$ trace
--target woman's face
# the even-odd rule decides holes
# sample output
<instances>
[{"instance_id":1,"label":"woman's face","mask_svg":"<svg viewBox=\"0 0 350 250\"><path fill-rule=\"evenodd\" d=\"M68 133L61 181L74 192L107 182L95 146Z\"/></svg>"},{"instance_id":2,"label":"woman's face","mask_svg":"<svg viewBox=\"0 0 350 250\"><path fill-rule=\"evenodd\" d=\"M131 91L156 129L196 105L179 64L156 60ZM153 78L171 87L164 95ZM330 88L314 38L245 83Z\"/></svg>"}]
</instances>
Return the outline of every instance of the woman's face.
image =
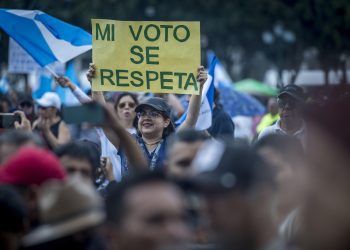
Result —
<instances>
[{"instance_id":1,"label":"woman's face","mask_svg":"<svg viewBox=\"0 0 350 250\"><path fill-rule=\"evenodd\" d=\"M51 119L55 117L57 112L56 108L52 107L40 107L39 105L39 116L44 119Z\"/></svg>"},{"instance_id":2,"label":"woman's face","mask_svg":"<svg viewBox=\"0 0 350 250\"><path fill-rule=\"evenodd\" d=\"M158 111L154 109L148 108L146 108L139 113L138 114L138 128L141 134L144 135L150 135L156 137L158 137L162 135L163 131L170 123L170 119L168 118L164 118L162 114Z\"/></svg>"},{"instance_id":3,"label":"woman's face","mask_svg":"<svg viewBox=\"0 0 350 250\"><path fill-rule=\"evenodd\" d=\"M135 110L136 106L136 104L131 96L125 96L120 99L118 104L117 107L117 113L119 118L125 120L134 120L136 116Z\"/></svg>"}]
</instances>

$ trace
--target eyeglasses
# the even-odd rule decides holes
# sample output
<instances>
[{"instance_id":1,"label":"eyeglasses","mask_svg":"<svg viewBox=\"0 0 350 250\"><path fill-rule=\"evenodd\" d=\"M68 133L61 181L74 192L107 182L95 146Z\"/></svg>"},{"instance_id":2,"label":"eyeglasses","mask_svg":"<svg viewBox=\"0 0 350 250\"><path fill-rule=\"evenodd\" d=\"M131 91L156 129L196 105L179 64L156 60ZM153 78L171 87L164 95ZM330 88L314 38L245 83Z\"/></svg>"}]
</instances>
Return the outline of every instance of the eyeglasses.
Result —
<instances>
[{"instance_id":1,"label":"eyeglasses","mask_svg":"<svg viewBox=\"0 0 350 250\"><path fill-rule=\"evenodd\" d=\"M38 109L46 110L48 107L38 106Z\"/></svg>"},{"instance_id":2,"label":"eyeglasses","mask_svg":"<svg viewBox=\"0 0 350 250\"><path fill-rule=\"evenodd\" d=\"M122 109L126 107L126 105L132 109L136 107L136 104L132 102L122 102L124 103L119 103L118 106L118 108Z\"/></svg>"},{"instance_id":3,"label":"eyeglasses","mask_svg":"<svg viewBox=\"0 0 350 250\"><path fill-rule=\"evenodd\" d=\"M295 109L297 106L297 101L296 101L292 99L279 99L277 100L279 108L284 108L288 105L289 108L291 109Z\"/></svg>"},{"instance_id":4,"label":"eyeglasses","mask_svg":"<svg viewBox=\"0 0 350 250\"><path fill-rule=\"evenodd\" d=\"M142 111L137 113L137 117L140 118L142 117L143 118L147 116L153 118L157 118L161 116L162 116L160 112L156 111L151 111L145 112L147 111Z\"/></svg>"}]
</instances>

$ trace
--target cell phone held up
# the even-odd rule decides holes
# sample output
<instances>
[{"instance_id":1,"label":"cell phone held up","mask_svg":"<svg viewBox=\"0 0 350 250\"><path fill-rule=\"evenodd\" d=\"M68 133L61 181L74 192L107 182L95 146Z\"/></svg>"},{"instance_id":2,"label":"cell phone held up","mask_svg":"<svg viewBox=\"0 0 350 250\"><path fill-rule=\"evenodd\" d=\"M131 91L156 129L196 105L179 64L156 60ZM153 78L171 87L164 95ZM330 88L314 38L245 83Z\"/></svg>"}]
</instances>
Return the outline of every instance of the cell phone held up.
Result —
<instances>
[{"instance_id":1,"label":"cell phone held up","mask_svg":"<svg viewBox=\"0 0 350 250\"><path fill-rule=\"evenodd\" d=\"M14 125L16 121L20 122L21 119L19 115L11 113L0 113L0 128L3 129L11 129L15 127Z\"/></svg>"},{"instance_id":2,"label":"cell phone held up","mask_svg":"<svg viewBox=\"0 0 350 250\"><path fill-rule=\"evenodd\" d=\"M90 102L92 103L87 103L82 105L63 107L62 112L62 117L64 121L68 124L80 124L84 122L86 122L95 125L100 125L104 122L105 118L105 112L103 108L100 104L95 102Z\"/></svg>"}]
</instances>

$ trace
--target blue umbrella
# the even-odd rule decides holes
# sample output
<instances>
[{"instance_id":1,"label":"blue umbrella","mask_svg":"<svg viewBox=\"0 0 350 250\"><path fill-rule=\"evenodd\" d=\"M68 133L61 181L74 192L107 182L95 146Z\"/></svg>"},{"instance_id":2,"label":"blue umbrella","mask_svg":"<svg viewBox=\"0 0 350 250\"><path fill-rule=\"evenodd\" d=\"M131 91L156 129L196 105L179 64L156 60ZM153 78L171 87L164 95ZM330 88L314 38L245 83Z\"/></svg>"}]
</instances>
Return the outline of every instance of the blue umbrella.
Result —
<instances>
[{"instance_id":1,"label":"blue umbrella","mask_svg":"<svg viewBox=\"0 0 350 250\"><path fill-rule=\"evenodd\" d=\"M220 102L231 117L242 115L240 116L252 116L263 115L266 110L264 106L255 98L245 93L240 92L235 90L231 87L219 85L220 98Z\"/></svg>"},{"instance_id":2,"label":"blue umbrella","mask_svg":"<svg viewBox=\"0 0 350 250\"><path fill-rule=\"evenodd\" d=\"M245 93L240 92L235 90L232 87L221 85L220 84L218 88L220 93L220 102L226 112L228 112L231 117L238 116L254 116L261 115L265 114L266 110L264 106L255 98ZM186 110L188 106L188 102L185 95L180 97L180 101Z\"/></svg>"}]
</instances>

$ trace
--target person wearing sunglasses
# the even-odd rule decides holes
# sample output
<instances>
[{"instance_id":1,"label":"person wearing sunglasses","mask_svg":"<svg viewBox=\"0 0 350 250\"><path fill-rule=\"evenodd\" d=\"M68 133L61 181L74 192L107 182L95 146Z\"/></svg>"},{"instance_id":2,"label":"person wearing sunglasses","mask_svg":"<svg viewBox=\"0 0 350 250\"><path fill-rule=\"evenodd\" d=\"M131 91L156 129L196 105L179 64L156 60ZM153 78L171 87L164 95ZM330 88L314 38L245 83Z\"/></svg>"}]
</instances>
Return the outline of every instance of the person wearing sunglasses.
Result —
<instances>
[{"instance_id":1,"label":"person wearing sunglasses","mask_svg":"<svg viewBox=\"0 0 350 250\"><path fill-rule=\"evenodd\" d=\"M48 148L53 149L60 145L68 143L70 140L71 136L69 128L61 118L59 113L61 106L61 102L59 97L56 93L52 92L46 92L40 99L36 100L38 107L38 119L34 121L33 126L33 130L39 132L45 141Z\"/></svg>"},{"instance_id":2,"label":"person wearing sunglasses","mask_svg":"<svg viewBox=\"0 0 350 250\"><path fill-rule=\"evenodd\" d=\"M137 98L134 94L127 92L122 92L117 98L115 102L114 107L120 120L121 125L130 133L132 134L136 134L136 132L137 122L135 109L138 104L138 102Z\"/></svg>"},{"instance_id":3,"label":"person wearing sunglasses","mask_svg":"<svg viewBox=\"0 0 350 250\"><path fill-rule=\"evenodd\" d=\"M295 136L303 142L304 142L306 132L303 119L302 120L301 109L304 103L304 99L305 99L303 90L301 87L294 85L288 85L283 87L278 95L277 104L278 102L278 111L280 118L276 123L262 130L258 137L258 141L268 135L273 134L283 134L288 135Z\"/></svg>"},{"instance_id":4,"label":"person wearing sunglasses","mask_svg":"<svg viewBox=\"0 0 350 250\"><path fill-rule=\"evenodd\" d=\"M138 104L137 97L133 94L128 92L124 92L119 94L113 106L121 126L127 130L131 134L136 134L137 120L136 116L135 109ZM111 161L115 181L121 181L121 171L120 156L118 155L118 151L112 143L108 139L104 131L100 128L96 128L95 133L97 133L101 147L101 157L109 157ZM64 76L60 76L55 79L60 86L64 88L69 88L74 96L78 99L81 104L87 103L93 101L90 96L86 94L68 78Z\"/></svg>"}]
</instances>

